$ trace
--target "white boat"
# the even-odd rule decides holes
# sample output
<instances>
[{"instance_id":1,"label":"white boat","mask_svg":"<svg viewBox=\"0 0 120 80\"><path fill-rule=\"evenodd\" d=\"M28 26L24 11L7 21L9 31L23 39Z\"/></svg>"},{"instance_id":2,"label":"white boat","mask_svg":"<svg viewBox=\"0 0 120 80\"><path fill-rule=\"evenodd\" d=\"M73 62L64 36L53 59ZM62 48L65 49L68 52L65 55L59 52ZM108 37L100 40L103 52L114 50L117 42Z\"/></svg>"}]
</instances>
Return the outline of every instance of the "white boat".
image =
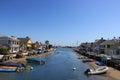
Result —
<instances>
[{"instance_id":1,"label":"white boat","mask_svg":"<svg viewBox=\"0 0 120 80\"><path fill-rule=\"evenodd\" d=\"M96 60L92 59L84 59L81 61L86 62L94 62Z\"/></svg>"},{"instance_id":2,"label":"white boat","mask_svg":"<svg viewBox=\"0 0 120 80\"><path fill-rule=\"evenodd\" d=\"M109 68L107 67L101 67L99 68L88 69L84 72L87 74L94 74L92 75L97 74L102 74L107 72Z\"/></svg>"}]
</instances>

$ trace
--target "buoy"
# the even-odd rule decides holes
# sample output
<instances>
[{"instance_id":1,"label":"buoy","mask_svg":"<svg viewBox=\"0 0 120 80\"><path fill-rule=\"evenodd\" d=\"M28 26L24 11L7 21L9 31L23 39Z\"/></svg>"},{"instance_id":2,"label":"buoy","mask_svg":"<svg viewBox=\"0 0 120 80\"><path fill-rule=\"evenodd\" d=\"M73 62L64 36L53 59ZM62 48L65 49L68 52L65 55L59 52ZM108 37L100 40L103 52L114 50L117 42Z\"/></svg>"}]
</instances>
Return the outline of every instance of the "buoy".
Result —
<instances>
[{"instance_id":1,"label":"buoy","mask_svg":"<svg viewBox=\"0 0 120 80\"><path fill-rule=\"evenodd\" d=\"M30 70L33 70L33 67L30 67Z\"/></svg>"},{"instance_id":2,"label":"buoy","mask_svg":"<svg viewBox=\"0 0 120 80\"><path fill-rule=\"evenodd\" d=\"M75 68L74 66L73 71L77 69Z\"/></svg>"}]
</instances>

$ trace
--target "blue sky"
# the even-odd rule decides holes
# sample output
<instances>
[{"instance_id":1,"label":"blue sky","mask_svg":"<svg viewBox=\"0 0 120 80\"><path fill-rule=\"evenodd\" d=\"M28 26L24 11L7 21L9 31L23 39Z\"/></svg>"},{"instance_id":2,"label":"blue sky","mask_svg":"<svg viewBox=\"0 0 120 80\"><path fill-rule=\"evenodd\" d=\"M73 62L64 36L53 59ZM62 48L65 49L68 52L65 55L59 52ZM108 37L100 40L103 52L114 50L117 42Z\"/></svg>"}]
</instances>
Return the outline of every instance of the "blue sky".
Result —
<instances>
[{"instance_id":1,"label":"blue sky","mask_svg":"<svg viewBox=\"0 0 120 80\"><path fill-rule=\"evenodd\" d=\"M76 45L76 44L78 40L78 43L89 41L94 41L95 39L99 39L102 37L106 39L108 38L119 37L120 35L120 29L119 31L120 25L120 0L0 0L0 34L3 34L9 36L13 36L22 37L29 36L34 41L39 41L44 42L45 40L49 40L52 44L57 45Z\"/></svg>"}]
</instances>

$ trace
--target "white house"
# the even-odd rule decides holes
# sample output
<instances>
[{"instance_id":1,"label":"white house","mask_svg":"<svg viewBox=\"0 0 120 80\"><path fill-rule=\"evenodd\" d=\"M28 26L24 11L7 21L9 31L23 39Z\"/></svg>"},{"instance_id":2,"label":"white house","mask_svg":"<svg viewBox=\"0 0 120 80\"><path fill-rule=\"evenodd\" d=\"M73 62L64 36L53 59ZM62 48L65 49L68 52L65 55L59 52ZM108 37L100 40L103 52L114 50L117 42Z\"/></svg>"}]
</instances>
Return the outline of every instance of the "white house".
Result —
<instances>
[{"instance_id":1,"label":"white house","mask_svg":"<svg viewBox=\"0 0 120 80\"><path fill-rule=\"evenodd\" d=\"M20 43L19 39L16 38L18 37L12 36L11 37L5 36L0 34L0 44L7 46L9 49L9 53L14 53L19 52L19 43Z\"/></svg>"}]
</instances>

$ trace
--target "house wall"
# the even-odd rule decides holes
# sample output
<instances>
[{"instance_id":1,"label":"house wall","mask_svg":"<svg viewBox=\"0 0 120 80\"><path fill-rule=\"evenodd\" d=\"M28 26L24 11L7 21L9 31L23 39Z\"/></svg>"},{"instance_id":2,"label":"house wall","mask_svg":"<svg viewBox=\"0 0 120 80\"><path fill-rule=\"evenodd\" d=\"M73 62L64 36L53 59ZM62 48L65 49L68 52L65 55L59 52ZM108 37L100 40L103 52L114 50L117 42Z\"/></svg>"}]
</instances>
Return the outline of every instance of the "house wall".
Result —
<instances>
[{"instance_id":1,"label":"house wall","mask_svg":"<svg viewBox=\"0 0 120 80\"><path fill-rule=\"evenodd\" d=\"M31 44L32 44L32 40L28 40L27 45L27 47L32 47Z\"/></svg>"},{"instance_id":2,"label":"house wall","mask_svg":"<svg viewBox=\"0 0 120 80\"><path fill-rule=\"evenodd\" d=\"M109 54L109 52L112 45L113 47L113 44L104 44L106 45L101 45L101 49L103 49L105 53L105 54Z\"/></svg>"},{"instance_id":3,"label":"house wall","mask_svg":"<svg viewBox=\"0 0 120 80\"><path fill-rule=\"evenodd\" d=\"M110 51L110 56L114 57L112 58L120 59L120 50L118 49L114 50L110 50L109 53Z\"/></svg>"},{"instance_id":4,"label":"house wall","mask_svg":"<svg viewBox=\"0 0 120 80\"><path fill-rule=\"evenodd\" d=\"M26 43L31 44L32 42L32 40L28 40L28 42Z\"/></svg>"},{"instance_id":5,"label":"house wall","mask_svg":"<svg viewBox=\"0 0 120 80\"><path fill-rule=\"evenodd\" d=\"M110 46L111 48L112 44L106 44L108 45L104 45L106 46L105 49L105 53L108 54L109 54Z\"/></svg>"},{"instance_id":6,"label":"house wall","mask_svg":"<svg viewBox=\"0 0 120 80\"><path fill-rule=\"evenodd\" d=\"M8 44L8 39L2 38L0 38L0 44L4 44L4 45Z\"/></svg>"},{"instance_id":7,"label":"house wall","mask_svg":"<svg viewBox=\"0 0 120 80\"><path fill-rule=\"evenodd\" d=\"M10 53L20 52L19 51L19 46L20 48L19 41L15 40L10 40L9 46L11 47Z\"/></svg>"}]
</instances>

